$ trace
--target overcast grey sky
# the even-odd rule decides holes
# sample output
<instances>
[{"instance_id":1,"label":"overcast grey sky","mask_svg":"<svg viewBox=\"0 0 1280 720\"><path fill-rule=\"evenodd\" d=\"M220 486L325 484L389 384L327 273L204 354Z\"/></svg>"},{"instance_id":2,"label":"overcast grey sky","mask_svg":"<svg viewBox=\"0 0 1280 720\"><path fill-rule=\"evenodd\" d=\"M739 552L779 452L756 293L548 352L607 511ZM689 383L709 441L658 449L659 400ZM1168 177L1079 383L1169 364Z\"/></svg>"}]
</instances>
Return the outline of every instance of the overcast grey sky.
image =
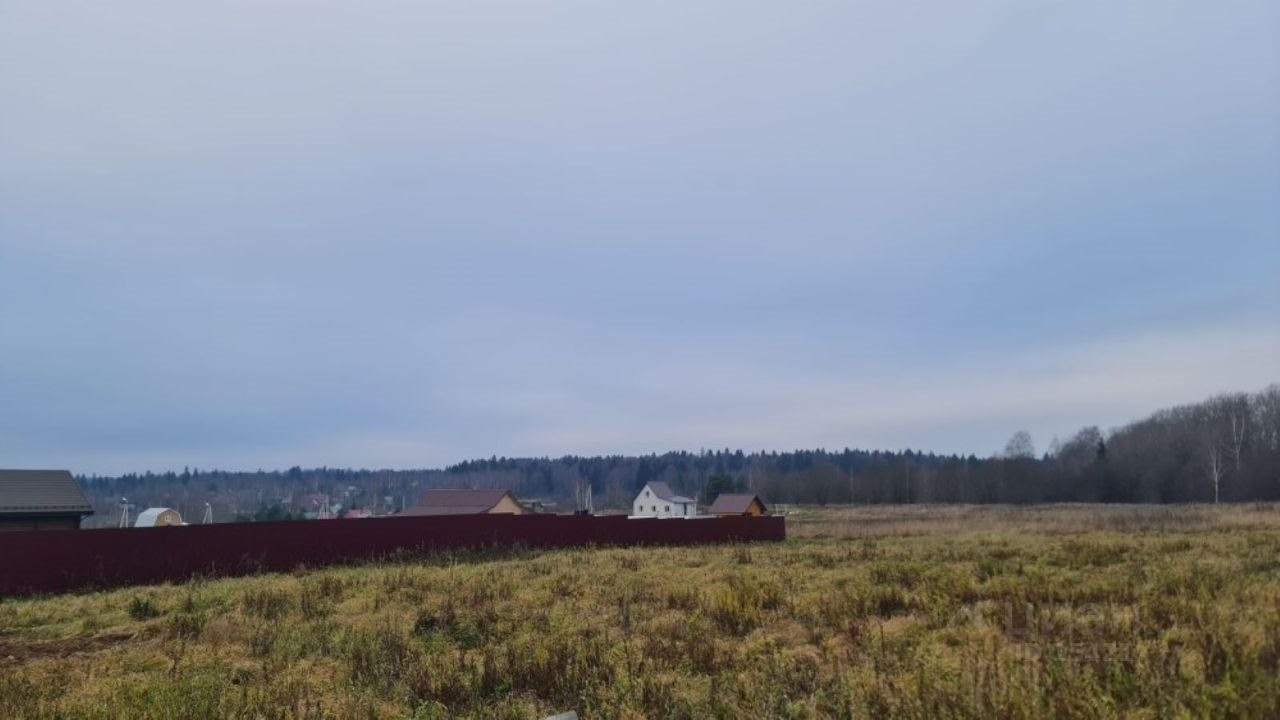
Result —
<instances>
[{"instance_id":1,"label":"overcast grey sky","mask_svg":"<svg viewBox=\"0 0 1280 720\"><path fill-rule=\"evenodd\" d=\"M1272 0L876 2L280 1L0 1L0 466L52 466L87 472L303 466L424 467L475 456L854 446L992 453L1018 428L1030 428L1040 448L1084 424L1115 425L1158 408L1228 390L1258 390L1280 376L1280 5Z\"/></svg>"}]
</instances>

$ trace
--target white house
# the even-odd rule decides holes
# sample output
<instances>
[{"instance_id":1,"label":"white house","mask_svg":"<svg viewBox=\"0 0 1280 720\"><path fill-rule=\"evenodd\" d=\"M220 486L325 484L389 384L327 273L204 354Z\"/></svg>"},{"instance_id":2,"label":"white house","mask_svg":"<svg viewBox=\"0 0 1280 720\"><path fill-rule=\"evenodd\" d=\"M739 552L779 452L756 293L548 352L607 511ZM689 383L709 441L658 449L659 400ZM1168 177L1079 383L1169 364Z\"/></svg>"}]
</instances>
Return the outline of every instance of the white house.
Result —
<instances>
[{"instance_id":1,"label":"white house","mask_svg":"<svg viewBox=\"0 0 1280 720\"><path fill-rule=\"evenodd\" d=\"M633 502L631 517L681 518L693 518L696 514L696 500L676 494L665 482L654 481L646 484L640 491Z\"/></svg>"}]
</instances>

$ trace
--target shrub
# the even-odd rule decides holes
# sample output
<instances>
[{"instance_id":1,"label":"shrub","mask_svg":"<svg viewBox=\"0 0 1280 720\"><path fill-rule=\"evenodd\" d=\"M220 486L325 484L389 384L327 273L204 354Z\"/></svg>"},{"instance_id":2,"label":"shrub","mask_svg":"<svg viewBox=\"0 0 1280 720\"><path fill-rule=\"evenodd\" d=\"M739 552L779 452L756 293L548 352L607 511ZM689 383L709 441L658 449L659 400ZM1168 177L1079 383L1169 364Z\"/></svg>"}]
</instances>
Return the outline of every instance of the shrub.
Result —
<instances>
[{"instance_id":1,"label":"shrub","mask_svg":"<svg viewBox=\"0 0 1280 720\"><path fill-rule=\"evenodd\" d=\"M407 636L388 623L384 623L370 630L351 630L345 635L342 652L345 657L350 678L354 683L385 693L411 674L411 663L414 658L414 650Z\"/></svg>"},{"instance_id":2,"label":"shrub","mask_svg":"<svg viewBox=\"0 0 1280 720\"><path fill-rule=\"evenodd\" d=\"M298 595L298 605L299 611L303 618L310 620L320 619L325 617L331 613L335 603L341 600L345 591L345 586L341 579L330 575L323 575L315 578L307 578L303 580Z\"/></svg>"},{"instance_id":3,"label":"shrub","mask_svg":"<svg viewBox=\"0 0 1280 720\"><path fill-rule=\"evenodd\" d=\"M873 583L895 585L905 589L911 589L917 586L923 579L925 574L924 567L917 563L907 563L892 561L879 561L872 566L870 574Z\"/></svg>"},{"instance_id":4,"label":"shrub","mask_svg":"<svg viewBox=\"0 0 1280 720\"><path fill-rule=\"evenodd\" d=\"M665 599L666 605L669 609L687 611L693 610L701 604L702 598L701 592L695 586L684 584L680 584L667 590Z\"/></svg>"},{"instance_id":5,"label":"shrub","mask_svg":"<svg viewBox=\"0 0 1280 720\"><path fill-rule=\"evenodd\" d=\"M173 638L188 640L198 639L207 623L207 616L202 612L177 612L170 617L168 627L168 635Z\"/></svg>"},{"instance_id":6,"label":"shrub","mask_svg":"<svg viewBox=\"0 0 1280 720\"><path fill-rule=\"evenodd\" d=\"M127 608L130 618L141 621L157 617L161 614L159 609L151 597L137 596L133 596L130 601Z\"/></svg>"},{"instance_id":7,"label":"shrub","mask_svg":"<svg viewBox=\"0 0 1280 720\"><path fill-rule=\"evenodd\" d=\"M759 624L765 611L776 610L783 604L783 596L781 588L775 583L761 581L753 576L743 575L730 576L729 585L712 592L709 610L709 614L720 627L729 633L740 636L749 632Z\"/></svg>"},{"instance_id":8,"label":"shrub","mask_svg":"<svg viewBox=\"0 0 1280 720\"><path fill-rule=\"evenodd\" d=\"M877 586L869 589L864 598L864 606L868 614L873 614L882 618L888 618L905 612L913 607L912 599L907 593L897 587L885 586Z\"/></svg>"},{"instance_id":9,"label":"shrub","mask_svg":"<svg viewBox=\"0 0 1280 720\"><path fill-rule=\"evenodd\" d=\"M247 589L242 596L241 602L246 613L267 620L276 620L287 614L291 605L290 594L283 590L271 587L260 587Z\"/></svg>"}]
</instances>

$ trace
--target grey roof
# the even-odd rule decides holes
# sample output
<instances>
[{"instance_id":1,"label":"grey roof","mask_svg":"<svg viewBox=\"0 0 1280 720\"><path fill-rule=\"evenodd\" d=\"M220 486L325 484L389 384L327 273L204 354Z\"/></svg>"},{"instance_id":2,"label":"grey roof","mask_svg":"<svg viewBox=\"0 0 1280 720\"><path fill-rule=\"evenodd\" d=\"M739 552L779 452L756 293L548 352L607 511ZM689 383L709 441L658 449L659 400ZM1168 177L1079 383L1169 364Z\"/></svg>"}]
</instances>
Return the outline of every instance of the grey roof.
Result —
<instances>
[{"instance_id":1,"label":"grey roof","mask_svg":"<svg viewBox=\"0 0 1280 720\"><path fill-rule=\"evenodd\" d=\"M70 514L89 515L94 512L71 473L64 470L0 470L0 514Z\"/></svg>"},{"instance_id":2,"label":"grey roof","mask_svg":"<svg viewBox=\"0 0 1280 720\"><path fill-rule=\"evenodd\" d=\"M660 481L651 481L646 484L650 489L658 498L669 502L680 503L694 503L693 499L675 493L666 482Z\"/></svg>"},{"instance_id":3,"label":"grey roof","mask_svg":"<svg viewBox=\"0 0 1280 720\"><path fill-rule=\"evenodd\" d=\"M767 512L767 507L755 494L720 494L714 501L709 509L709 513L739 514L747 512L752 502L757 500L760 504L763 512Z\"/></svg>"},{"instance_id":4,"label":"grey roof","mask_svg":"<svg viewBox=\"0 0 1280 720\"><path fill-rule=\"evenodd\" d=\"M484 514L500 502L504 496L508 495L509 491L500 489L478 490L456 489L432 489L426 491L418 505L406 508L399 514L410 516L468 514Z\"/></svg>"}]
</instances>

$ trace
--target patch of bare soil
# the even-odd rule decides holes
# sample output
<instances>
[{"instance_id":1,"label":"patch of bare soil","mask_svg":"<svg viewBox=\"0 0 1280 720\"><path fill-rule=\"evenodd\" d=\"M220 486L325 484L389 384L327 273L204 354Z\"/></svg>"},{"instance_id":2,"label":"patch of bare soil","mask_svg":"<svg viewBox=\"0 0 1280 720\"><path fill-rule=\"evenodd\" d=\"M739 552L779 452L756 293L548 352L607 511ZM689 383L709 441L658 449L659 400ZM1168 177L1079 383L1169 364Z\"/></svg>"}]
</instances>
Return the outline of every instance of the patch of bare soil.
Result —
<instances>
[{"instance_id":1,"label":"patch of bare soil","mask_svg":"<svg viewBox=\"0 0 1280 720\"><path fill-rule=\"evenodd\" d=\"M77 637L55 640L33 641L24 641L0 636L0 664L19 663L50 657L66 657L77 654L96 652L133 639L135 634L118 632L84 637Z\"/></svg>"}]
</instances>

